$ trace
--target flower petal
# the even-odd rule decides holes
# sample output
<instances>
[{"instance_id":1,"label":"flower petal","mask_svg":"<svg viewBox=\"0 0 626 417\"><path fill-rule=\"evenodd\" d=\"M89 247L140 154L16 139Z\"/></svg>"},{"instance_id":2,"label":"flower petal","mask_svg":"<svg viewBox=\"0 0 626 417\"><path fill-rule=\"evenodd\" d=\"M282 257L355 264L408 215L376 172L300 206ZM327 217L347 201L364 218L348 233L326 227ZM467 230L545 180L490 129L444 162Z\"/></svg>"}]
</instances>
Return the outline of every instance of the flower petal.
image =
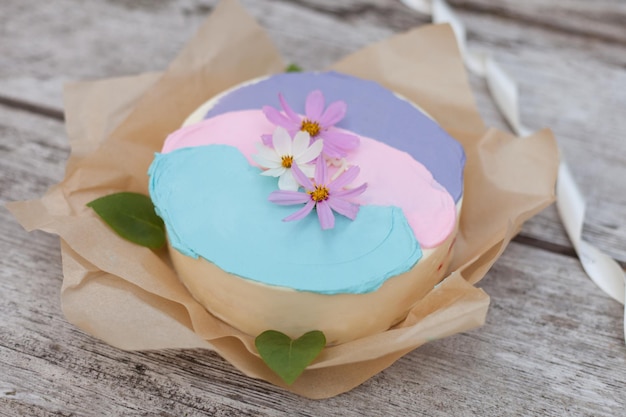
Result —
<instances>
[{"instance_id":1,"label":"flower petal","mask_svg":"<svg viewBox=\"0 0 626 417\"><path fill-rule=\"evenodd\" d=\"M295 135L293 139L292 150L292 154L296 160L298 156L304 152L308 147L310 143L311 138L309 133L305 131L298 131ZM308 162L307 160L302 162Z\"/></svg>"},{"instance_id":2,"label":"flower petal","mask_svg":"<svg viewBox=\"0 0 626 417\"><path fill-rule=\"evenodd\" d=\"M346 199L351 198L357 196L361 194L365 191L367 187L367 183L363 183L365 184L362 184L358 187L352 189L336 191L333 194L334 198L335 197Z\"/></svg>"},{"instance_id":3,"label":"flower petal","mask_svg":"<svg viewBox=\"0 0 626 417\"><path fill-rule=\"evenodd\" d=\"M274 132L272 140L273 146L278 156L281 157L287 155L292 155L292 142L291 137L287 131L287 130L281 127L277 127Z\"/></svg>"},{"instance_id":4,"label":"flower petal","mask_svg":"<svg viewBox=\"0 0 626 417\"><path fill-rule=\"evenodd\" d=\"M279 101L288 118L290 119L291 123L297 125L297 128L300 129L301 121L301 117L296 113L293 110L288 104L281 93L279 93L278 98L279 96Z\"/></svg>"},{"instance_id":5,"label":"flower petal","mask_svg":"<svg viewBox=\"0 0 626 417\"><path fill-rule=\"evenodd\" d=\"M289 129L287 129L288 132L291 138L295 137L295 136L300 130L300 125L298 125L297 128Z\"/></svg>"},{"instance_id":6,"label":"flower petal","mask_svg":"<svg viewBox=\"0 0 626 417\"><path fill-rule=\"evenodd\" d=\"M318 157L321 153L324 145L322 140L316 140L312 145L299 154L294 151L294 158L300 163L307 163Z\"/></svg>"},{"instance_id":7,"label":"flower petal","mask_svg":"<svg viewBox=\"0 0 626 417\"><path fill-rule=\"evenodd\" d=\"M330 127L334 125L340 121L345 117L347 106L345 102L340 100L335 102L331 103L318 120L319 124L324 128Z\"/></svg>"},{"instance_id":8,"label":"flower petal","mask_svg":"<svg viewBox=\"0 0 626 417\"><path fill-rule=\"evenodd\" d=\"M287 205L302 204L312 200L309 195L305 193L295 191L279 190L278 191L274 191L269 195L268 200L273 203L281 205Z\"/></svg>"},{"instance_id":9,"label":"flower petal","mask_svg":"<svg viewBox=\"0 0 626 417\"><path fill-rule=\"evenodd\" d=\"M323 151L322 152L325 157L331 159L339 159L344 157L348 155L346 152L341 150L334 145L331 141L324 141Z\"/></svg>"},{"instance_id":10,"label":"flower petal","mask_svg":"<svg viewBox=\"0 0 626 417\"><path fill-rule=\"evenodd\" d=\"M300 186L294 177L291 169L286 169L284 173L280 177L278 183L279 189L284 190L288 190L297 191Z\"/></svg>"},{"instance_id":11,"label":"flower petal","mask_svg":"<svg viewBox=\"0 0 626 417\"><path fill-rule=\"evenodd\" d=\"M290 221L299 220L307 216L311 211L315 205L315 202L309 198L309 200L306 205L299 210L288 216L283 219L283 221Z\"/></svg>"},{"instance_id":12,"label":"flower petal","mask_svg":"<svg viewBox=\"0 0 626 417\"><path fill-rule=\"evenodd\" d=\"M315 173L315 165L309 164L300 164L298 166L305 175L309 178L313 178Z\"/></svg>"},{"instance_id":13,"label":"flower petal","mask_svg":"<svg viewBox=\"0 0 626 417\"><path fill-rule=\"evenodd\" d=\"M293 128L294 122L274 108L270 106L263 106L262 110L268 120L272 123L278 126L281 126L288 129Z\"/></svg>"},{"instance_id":14,"label":"flower petal","mask_svg":"<svg viewBox=\"0 0 626 417\"><path fill-rule=\"evenodd\" d=\"M358 146L360 142L360 138L356 135L345 132L339 130L334 128L330 128L330 129L320 132L319 136L326 141L324 142L328 144L329 143L343 151L348 151L354 149Z\"/></svg>"},{"instance_id":15,"label":"flower petal","mask_svg":"<svg viewBox=\"0 0 626 417\"><path fill-rule=\"evenodd\" d=\"M313 184L312 183L308 177L302 172L297 163L296 163L292 165L291 170L293 175L298 183L303 186L306 190L313 190L314 188Z\"/></svg>"},{"instance_id":16,"label":"flower petal","mask_svg":"<svg viewBox=\"0 0 626 417\"><path fill-rule=\"evenodd\" d=\"M324 230L330 229L334 227L335 221L331 208L326 201L321 201L317 203L316 207L319 221L322 228Z\"/></svg>"},{"instance_id":17,"label":"flower petal","mask_svg":"<svg viewBox=\"0 0 626 417\"><path fill-rule=\"evenodd\" d=\"M277 168L281 166L281 164L277 162L264 158L257 154L252 154L251 157L260 167L265 168Z\"/></svg>"},{"instance_id":18,"label":"flower petal","mask_svg":"<svg viewBox=\"0 0 626 417\"><path fill-rule=\"evenodd\" d=\"M281 166L280 167L272 168L269 169L261 172L260 174L264 176L278 177L282 175L286 172L286 168L285 168Z\"/></svg>"},{"instance_id":19,"label":"flower petal","mask_svg":"<svg viewBox=\"0 0 626 417\"><path fill-rule=\"evenodd\" d=\"M315 185L326 185L328 177L326 161L322 158L318 158L316 161L316 166L314 178Z\"/></svg>"},{"instance_id":20,"label":"flower petal","mask_svg":"<svg viewBox=\"0 0 626 417\"><path fill-rule=\"evenodd\" d=\"M334 198L331 196L326 201L332 210L354 221L359 210L359 205L351 203L347 201L340 198Z\"/></svg>"},{"instance_id":21,"label":"flower petal","mask_svg":"<svg viewBox=\"0 0 626 417\"><path fill-rule=\"evenodd\" d=\"M257 142L255 142L255 146L257 150L257 155L264 159L275 162L280 164L282 160L280 156L276 152L273 148L270 147Z\"/></svg>"},{"instance_id":22,"label":"flower petal","mask_svg":"<svg viewBox=\"0 0 626 417\"><path fill-rule=\"evenodd\" d=\"M333 181L328 184L328 188L332 191L339 190L349 184L356 179L360 172L360 168L357 166L351 166L345 171L337 178Z\"/></svg>"},{"instance_id":23,"label":"flower petal","mask_svg":"<svg viewBox=\"0 0 626 417\"><path fill-rule=\"evenodd\" d=\"M306 99L305 106L305 111L306 117L310 120L315 121L319 121L320 118L324 109L325 101L323 94L320 90L314 90L308 94Z\"/></svg>"}]
</instances>

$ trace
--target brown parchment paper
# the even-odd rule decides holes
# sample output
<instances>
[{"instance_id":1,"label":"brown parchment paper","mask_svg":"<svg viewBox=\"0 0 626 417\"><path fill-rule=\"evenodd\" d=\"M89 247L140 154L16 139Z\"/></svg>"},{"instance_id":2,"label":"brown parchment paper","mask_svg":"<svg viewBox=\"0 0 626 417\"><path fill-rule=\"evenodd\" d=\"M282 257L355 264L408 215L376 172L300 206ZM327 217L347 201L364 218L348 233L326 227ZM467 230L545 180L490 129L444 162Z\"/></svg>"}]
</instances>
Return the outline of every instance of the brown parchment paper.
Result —
<instances>
[{"instance_id":1,"label":"brown parchment paper","mask_svg":"<svg viewBox=\"0 0 626 417\"><path fill-rule=\"evenodd\" d=\"M147 170L155 151L159 151L167 134L177 129L188 114L210 97L242 81L283 70L284 64L268 36L234 0L223 1L165 72L67 85L65 93L67 131L72 149L64 180L38 200L11 203L7 205L26 230L39 229L60 235L63 263L62 308L68 320L88 333L120 349L141 350L172 348L202 348L215 350L247 376L265 380L309 398L324 398L340 394L362 383L423 343L483 325L489 302L488 295L474 286L494 263L524 221L552 202L558 163L556 143L548 130L523 138L485 127L477 111L453 34L447 25L426 25L362 49L335 64L332 69L377 81L417 103L463 144L467 155L463 209L451 274L411 311L405 321L389 331L326 349L290 388L268 369L256 353L253 339L213 317L192 298L172 271L166 250L155 252L120 239L84 204L98 197L120 191L147 192Z\"/></svg>"}]
</instances>

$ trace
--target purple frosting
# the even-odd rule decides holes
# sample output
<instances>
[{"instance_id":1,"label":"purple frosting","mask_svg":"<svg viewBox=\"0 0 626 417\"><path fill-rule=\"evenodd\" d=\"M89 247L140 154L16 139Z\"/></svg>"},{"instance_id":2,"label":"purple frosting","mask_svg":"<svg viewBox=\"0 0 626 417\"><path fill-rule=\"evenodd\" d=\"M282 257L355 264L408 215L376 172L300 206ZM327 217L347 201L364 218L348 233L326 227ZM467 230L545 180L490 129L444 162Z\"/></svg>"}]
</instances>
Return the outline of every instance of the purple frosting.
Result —
<instances>
[{"instance_id":1,"label":"purple frosting","mask_svg":"<svg viewBox=\"0 0 626 417\"><path fill-rule=\"evenodd\" d=\"M334 72L315 73L306 72L302 73L286 73L275 75L256 83L241 87L221 98L204 118L209 118L226 112L261 108L267 104L281 110L277 93L282 93L288 104L297 112L303 115L306 96L312 91L318 89L323 92L327 105L333 101L342 100L347 103L347 115L336 126L370 138L375 139L406 152L429 169L436 181L448 191L457 203L463 192L463 170L465 162L465 156L462 146L445 132L439 125L409 103L401 99L377 83Z\"/></svg>"}]
</instances>

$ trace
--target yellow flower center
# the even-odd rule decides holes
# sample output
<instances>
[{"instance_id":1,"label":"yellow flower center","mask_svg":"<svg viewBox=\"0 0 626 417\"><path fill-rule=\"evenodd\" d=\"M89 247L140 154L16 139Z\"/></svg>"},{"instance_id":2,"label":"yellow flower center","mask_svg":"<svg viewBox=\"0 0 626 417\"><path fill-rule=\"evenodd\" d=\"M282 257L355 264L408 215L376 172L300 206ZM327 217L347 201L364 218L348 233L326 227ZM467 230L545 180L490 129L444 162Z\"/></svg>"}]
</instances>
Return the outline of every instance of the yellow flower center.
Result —
<instances>
[{"instance_id":1,"label":"yellow flower center","mask_svg":"<svg viewBox=\"0 0 626 417\"><path fill-rule=\"evenodd\" d=\"M282 163L282 167L287 168L291 168L293 163L293 156L289 155L285 155L281 157Z\"/></svg>"},{"instance_id":2,"label":"yellow flower center","mask_svg":"<svg viewBox=\"0 0 626 417\"><path fill-rule=\"evenodd\" d=\"M309 133L311 137L314 137L318 135L321 129L321 128L318 122L309 120L310 119L304 119L302 122L300 130L305 131Z\"/></svg>"},{"instance_id":3,"label":"yellow flower center","mask_svg":"<svg viewBox=\"0 0 626 417\"><path fill-rule=\"evenodd\" d=\"M318 202L323 201L328 199L329 195L329 190L325 186L315 185L315 189L312 191L308 191L308 194L312 197L310 198L316 202Z\"/></svg>"}]
</instances>

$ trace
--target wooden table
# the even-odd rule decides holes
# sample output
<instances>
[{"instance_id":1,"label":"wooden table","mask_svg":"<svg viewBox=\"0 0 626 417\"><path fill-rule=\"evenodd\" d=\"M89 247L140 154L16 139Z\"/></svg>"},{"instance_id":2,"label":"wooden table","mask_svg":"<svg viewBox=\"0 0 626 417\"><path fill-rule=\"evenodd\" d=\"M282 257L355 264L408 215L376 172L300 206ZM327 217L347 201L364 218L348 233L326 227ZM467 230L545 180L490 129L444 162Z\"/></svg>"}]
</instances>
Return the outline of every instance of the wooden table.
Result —
<instances>
[{"instance_id":1,"label":"wooden table","mask_svg":"<svg viewBox=\"0 0 626 417\"><path fill-rule=\"evenodd\" d=\"M59 294L62 278L58 237L39 232L25 233L4 207L0 211L0 415L134 415L445 415L626 415L626 349L623 330L623 307L602 293L583 273L553 206L529 222L480 285L492 297L490 312L485 327L424 345L351 392L323 401L307 400L260 381L244 377L216 354L204 351L125 352L111 347L67 324L60 309ZM511 1L451 0L468 28L470 47L477 51L489 51L520 84L522 117L531 128L551 127L589 203L583 237L620 261L626 263L626 3L619 0L554 2L547 0ZM62 178L69 148L63 126L61 87L65 81L118 76L163 69L213 8L213 0L150 1L4 0L0 6L0 202L37 198ZM243 3L265 26L288 61L319 70L344 55L374 41L427 22L427 17L411 12L398 1L386 0L248 0ZM490 100L484 80L471 78L481 112L489 125L506 128Z\"/></svg>"}]
</instances>

